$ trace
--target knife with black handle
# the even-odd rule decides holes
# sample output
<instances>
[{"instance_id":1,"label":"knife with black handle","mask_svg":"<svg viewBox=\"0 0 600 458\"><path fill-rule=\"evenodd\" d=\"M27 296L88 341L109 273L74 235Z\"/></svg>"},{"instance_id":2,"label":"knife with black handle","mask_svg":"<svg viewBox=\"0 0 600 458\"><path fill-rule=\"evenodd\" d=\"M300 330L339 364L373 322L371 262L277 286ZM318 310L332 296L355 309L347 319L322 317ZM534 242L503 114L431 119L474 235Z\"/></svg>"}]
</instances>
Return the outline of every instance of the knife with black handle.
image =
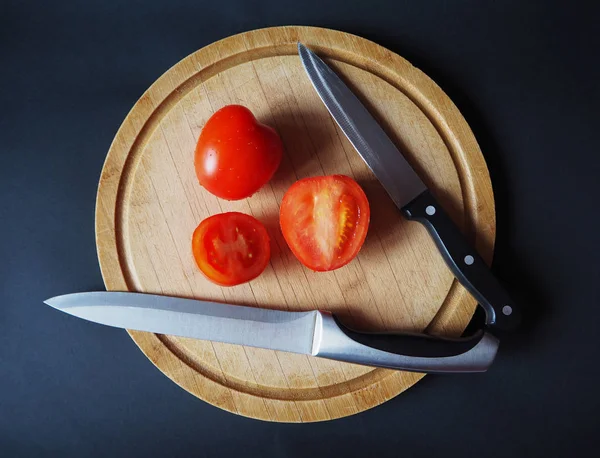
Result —
<instances>
[{"instance_id":1,"label":"knife with black handle","mask_svg":"<svg viewBox=\"0 0 600 458\"><path fill-rule=\"evenodd\" d=\"M418 221L424 225L436 244L446 263L457 279L476 299L485 311L486 318L485 325L502 330L514 330L520 322L520 315L519 310L503 287L476 251L468 243L457 227L432 195L430 191L426 190L416 198L401 209L407 219Z\"/></svg>"},{"instance_id":2,"label":"knife with black handle","mask_svg":"<svg viewBox=\"0 0 600 458\"><path fill-rule=\"evenodd\" d=\"M420 335L384 333L365 333L352 330L343 325L336 316L324 311L292 312L157 295L126 292L89 292L69 294L46 299L47 304L62 312L100 324L128 329L284 351L370 366L432 373L484 372L491 365L497 353L498 340L489 333L480 332L469 338L457 339L443 339Z\"/></svg>"},{"instance_id":3,"label":"knife with black handle","mask_svg":"<svg viewBox=\"0 0 600 458\"><path fill-rule=\"evenodd\" d=\"M298 51L305 69L316 91L336 122L357 151L381 183L396 205L408 219L418 221L424 225L432 237L445 261L457 279L478 301L485 311L487 326L501 330L511 330L517 327L520 321L519 309L476 251L467 241L436 199L381 127L356 96L330 67L304 45L298 42Z\"/></svg>"}]
</instances>

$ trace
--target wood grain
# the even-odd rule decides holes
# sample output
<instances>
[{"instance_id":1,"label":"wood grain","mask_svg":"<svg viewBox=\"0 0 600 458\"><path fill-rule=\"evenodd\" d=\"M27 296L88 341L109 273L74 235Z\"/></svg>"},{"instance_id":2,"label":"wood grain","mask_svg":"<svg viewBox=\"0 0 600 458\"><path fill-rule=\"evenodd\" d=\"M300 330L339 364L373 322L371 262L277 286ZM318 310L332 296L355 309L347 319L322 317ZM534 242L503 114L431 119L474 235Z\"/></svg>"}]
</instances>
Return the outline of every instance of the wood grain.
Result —
<instances>
[{"instance_id":1,"label":"wood grain","mask_svg":"<svg viewBox=\"0 0 600 458\"><path fill-rule=\"evenodd\" d=\"M224 301L232 303L291 310L325 309L340 315L344 321L363 329L424 331L458 336L472 316L476 303L453 278L423 227L403 220L384 190L335 124L311 86L296 53L296 41L302 41L326 59L364 101L489 263L495 235L494 201L487 168L473 134L454 104L431 79L399 56L367 40L341 32L307 27L276 27L233 36L199 50L172 67L147 90L126 117L111 146L100 179L96 211L96 240L103 279L108 290L138 291ZM422 374L376 369L273 351L131 331L130 335L148 358L172 380L197 397L229 411L258 419L287 422L312 422L342 417L368 409L396 396L422 378ZM299 178L336 173L351 175L364 187L372 207L372 222L365 245L354 262L332 273L315 273L301 266L289 250L278 228L278 205L289 186ZM251 198L235 202L222 201L199 186L193 170L194 147L202 126L215 111L230 102L248 106L260 120L276 128L286 145L283 161L272 181ZM226 289L212 284L196 269L191 252L191 233L202 219L224 211L239 211L252 214L266 224L272 240L272 260L264 274L250 283Z\"/></svg>"}]
</instances>

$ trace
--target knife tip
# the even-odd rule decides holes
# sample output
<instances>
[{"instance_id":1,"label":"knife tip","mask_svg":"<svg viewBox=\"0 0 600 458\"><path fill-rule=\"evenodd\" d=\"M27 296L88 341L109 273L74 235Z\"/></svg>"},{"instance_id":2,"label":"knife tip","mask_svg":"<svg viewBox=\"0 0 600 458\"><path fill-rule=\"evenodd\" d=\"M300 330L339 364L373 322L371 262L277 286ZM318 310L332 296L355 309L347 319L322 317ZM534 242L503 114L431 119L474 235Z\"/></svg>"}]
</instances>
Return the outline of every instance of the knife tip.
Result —
<instances>
[{"instance_id":1,"label":"knife tip","mask_svg":"<svg viewBox=\"0 0 600 458\"><path fill-rule=\"evenodd\" d=\"M55 309L59 310L64 311L64 309L69 307L72 302L77 298L77 294L68 294L62 295L52 297L44 300L43 302L47 305Z\"/></svg>"},{"instance_id":2,"label":"knife tip","mask_svg":"<svg viewBox=\"0 0 600 458\"><path fill-rule=\"evenodd\" d=\"M53 297L46 299L43 301L45 304L54 308L57 308L56 303L56 297Z\"/></svg>"}]
</instances>

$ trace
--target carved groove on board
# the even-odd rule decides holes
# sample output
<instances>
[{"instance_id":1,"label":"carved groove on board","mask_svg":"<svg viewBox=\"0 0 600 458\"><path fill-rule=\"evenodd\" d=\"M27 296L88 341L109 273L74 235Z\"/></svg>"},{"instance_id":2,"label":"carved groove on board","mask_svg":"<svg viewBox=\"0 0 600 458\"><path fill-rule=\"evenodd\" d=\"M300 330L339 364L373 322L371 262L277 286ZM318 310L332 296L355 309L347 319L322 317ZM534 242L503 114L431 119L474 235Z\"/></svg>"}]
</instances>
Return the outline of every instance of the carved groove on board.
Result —
<instances>
[{"instance_id":1,"label":"carved groove on board","mask_svg":"<svg viewBox=\"0 0 600 458\"><path fill-rule=\"evenodd\" d=\"M361 390L367 387L380 382L385 378L392 375L394 371L377 368L361 376L339 384L311 388L282 390L276 387L271 387L257 384L249 385L246 380L234 379L230 377L227 380L227 385L237 391L272 399L291 401L324 399L339 396ZM193 356L183 350L167 336L158 334L158 339L178 358L195 371L218 383L222 383L222 376L217 372L198 363Z\"/></svg>"}]
</instances>

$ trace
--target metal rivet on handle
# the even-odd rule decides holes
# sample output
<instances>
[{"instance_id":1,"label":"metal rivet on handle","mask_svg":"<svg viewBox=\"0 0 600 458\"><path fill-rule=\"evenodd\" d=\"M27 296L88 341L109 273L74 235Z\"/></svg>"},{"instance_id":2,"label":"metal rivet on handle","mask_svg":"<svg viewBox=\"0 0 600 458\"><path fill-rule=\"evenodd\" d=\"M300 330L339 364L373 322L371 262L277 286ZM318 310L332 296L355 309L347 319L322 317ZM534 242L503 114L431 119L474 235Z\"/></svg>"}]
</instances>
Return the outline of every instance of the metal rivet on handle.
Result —
<instances>
[{"instance_id":1,"label":"metal rivet on handle","mask_svg":"<svg viewBox=\"0 0 600 458\"><path fill-rule=\"evenodd\" d=\"M507 316L511 315L512 313L512 307L508 305L507 305L502 308L502 313Z\"/></svg>"},{"instance_id":2,"label":"metal rivet on handle","mask_svg":"<svg viewBox=\"0 0 600 458\"><path fill-rule=\"evenodd\" d=\"M432 216L433 215L436 213L436 208L434 206L430 205L428 206L427 206L425 210L427 214L428 215Z\"/></svg>"},{"instance_id":3,"label":"metal rivet on handle","mask_svg":"<svg viewBox=\"0 0 600 458\"><path fill-rule=\"evenodd\" d=\"M464 261L466 265L472 265L474 262L474 257L470 255L466 255L468 256L465 256Z\"/></svg>"}]
</instances>

